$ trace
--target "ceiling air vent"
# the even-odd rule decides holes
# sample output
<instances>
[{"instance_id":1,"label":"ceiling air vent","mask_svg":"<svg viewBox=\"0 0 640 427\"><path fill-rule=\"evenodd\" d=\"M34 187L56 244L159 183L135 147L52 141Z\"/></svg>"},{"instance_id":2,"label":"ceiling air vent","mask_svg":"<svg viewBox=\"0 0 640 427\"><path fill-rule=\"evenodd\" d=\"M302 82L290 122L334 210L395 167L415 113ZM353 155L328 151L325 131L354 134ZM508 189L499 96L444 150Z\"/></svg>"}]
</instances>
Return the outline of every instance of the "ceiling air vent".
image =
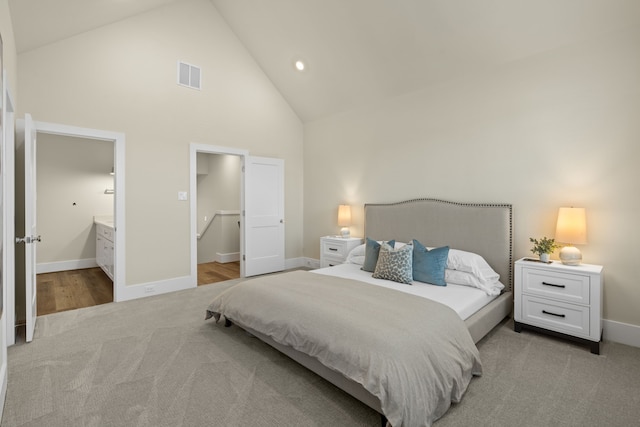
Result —
<instances>
[{"instance_id":1,"label":"ceiling air vent","mask_svg":"<svg viewBox=\"0 0 640 427\"><path fill-rule=\"evenodd\" d=\"M201 71L199 67L189 64L182 62L178 62L178 84L184 86L199 90L201 89Z\"/></svg>"}]
</instances>

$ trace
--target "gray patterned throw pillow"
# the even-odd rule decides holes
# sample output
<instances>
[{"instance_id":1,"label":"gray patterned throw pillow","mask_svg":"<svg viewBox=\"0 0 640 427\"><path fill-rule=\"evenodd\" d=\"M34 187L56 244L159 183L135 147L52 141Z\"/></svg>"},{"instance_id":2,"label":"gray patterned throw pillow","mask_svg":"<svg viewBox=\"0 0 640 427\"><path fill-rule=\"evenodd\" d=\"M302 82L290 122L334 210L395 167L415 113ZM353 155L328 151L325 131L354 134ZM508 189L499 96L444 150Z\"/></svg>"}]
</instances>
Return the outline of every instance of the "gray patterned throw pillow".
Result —
<instances>
[{"instance_id":1,"label":"gray patterned throw pillow","mask_svg":"<svg viewBox=\"0 0 640 427\"><path fill-rule=\"evenodd\" d=\"M395 249L383 242L380 249L379 257L372 278L384 279L406 284L410 284L413 280L412 273L412 265L413 247L411 244L400 247L402 248Z\"/></svg>"}]
</instances>

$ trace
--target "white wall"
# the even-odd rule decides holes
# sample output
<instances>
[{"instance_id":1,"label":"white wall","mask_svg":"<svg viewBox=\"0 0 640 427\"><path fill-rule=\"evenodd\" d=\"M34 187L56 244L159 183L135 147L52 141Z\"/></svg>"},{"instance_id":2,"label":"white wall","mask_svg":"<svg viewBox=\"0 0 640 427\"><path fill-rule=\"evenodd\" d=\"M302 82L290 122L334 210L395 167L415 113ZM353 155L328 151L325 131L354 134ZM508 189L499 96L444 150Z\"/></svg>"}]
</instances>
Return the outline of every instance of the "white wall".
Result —
<instances>
[{"instance_id":1,"label":"white wall","mask_svg":"<svg viewBox=\"0 0 640 427\"><path fill-rule=\"evenodd\" d=\"M30 112L36 120L126 133L125 161L126 285L132 285L190 276L190 218L188 202L178 201L177 192L189 190L189 144L194 142L249 150L251 155L285 158L286 258L302 256L302 124L208 0L187 0L168 5L19 55L20 114ZM177 61L189 62L202 68L202 91L197 91L176 85Z\"/></svg>"},{"instance_id":2,"label":"white wall","mask_svg":"<svg viewBox=\"0 0 640 427\"><path fill-rule=\"evenodd\" d=\"M198 222L197 229L199 233L205 230L204 216L210 224L197 243L197 263L214 262L217 253L226 254L240 252L240 237L237 223L239 215L219 216L213 217L217 211L240 211L240 194L241 160L240 156L205 153L197 153L198 161L206 164L207 173L197 175L197 200Z\"/></svg>"},{"instance_id":3,"label":"white wall","mask_svg":"<svg viewBox=\"0 0 640 427\"><path fill-rule=\"evenodd\" d=\"M37 210L38 232L42 237L42 241L38 243L37 264L44 264L95 258L95 226L93 220L94 215L113 215L114 194L105 194L105 189L114 189L114 178L109 174L114 163L114 142L66 137L40 133L37 137Z\"/></svg>"},{"instance_id":4,"label":"white wall","mask_svg":"<svg viewBox=\"0 0 640 427\"><path fill-rule=\"evenodd\" d=\"M465 202L502 202L514 204L515 257L531 256L528 237L553 237L558 206L578 206L587 208L589 244L582 247L584 262L605 265L604 318L640 326L640 288L637 284L636 262L640 254L637 243L640 239L637 223L640 201L638 196L640 145L640 27L636 26L596 39L544 53L488 70L471 70L467 76L377 105L305 124L304 176L305 204L305 255L319 258L319 236L336 233L336 208L341 203L352 204L355 223L351 230L352 235L361 236L363 232L362 207L366 202L393 202L411 198L432 197Z\"/></svg>"}]
</instances>

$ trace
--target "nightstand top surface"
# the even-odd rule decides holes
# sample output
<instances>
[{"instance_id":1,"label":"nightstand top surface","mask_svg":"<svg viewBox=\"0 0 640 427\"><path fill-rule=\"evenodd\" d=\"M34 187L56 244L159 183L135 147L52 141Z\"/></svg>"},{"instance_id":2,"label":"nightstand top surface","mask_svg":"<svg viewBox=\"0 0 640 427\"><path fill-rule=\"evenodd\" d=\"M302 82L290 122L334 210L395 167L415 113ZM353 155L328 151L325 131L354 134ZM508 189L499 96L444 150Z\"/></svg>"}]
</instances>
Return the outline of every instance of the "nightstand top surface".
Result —
<instances>
[{"instance_id":1,"label":"nightstand top surface","mask_svg":"<svg viewBox=\"0 0 640 427\"><path fill-rule=\"evenodd\" d=\"M526 258L522 258L515 262L518 264L540 268L547 268L565 272L569 273L573 272L578 273L590 273L599 274L603 271L603 266L599 265L582 263L576 266L566 265L563 264L559 261L554 260L549 264L541 262L533 261L527 261Z\"/></svg>"},{"instance_id":2,"label":"nightstand top surface","mask_svg":"<svg viewBox=\"0 0 640 427\"><path fill-rule=\"evenodd\" d=\"M327 236L323 236L322 239L332 239L342 241L362 241L362 238L360 237L356 237L352 236L347 238L343 238L342 236L338 235L331 235Z\"/></svg>"}]
</instances>

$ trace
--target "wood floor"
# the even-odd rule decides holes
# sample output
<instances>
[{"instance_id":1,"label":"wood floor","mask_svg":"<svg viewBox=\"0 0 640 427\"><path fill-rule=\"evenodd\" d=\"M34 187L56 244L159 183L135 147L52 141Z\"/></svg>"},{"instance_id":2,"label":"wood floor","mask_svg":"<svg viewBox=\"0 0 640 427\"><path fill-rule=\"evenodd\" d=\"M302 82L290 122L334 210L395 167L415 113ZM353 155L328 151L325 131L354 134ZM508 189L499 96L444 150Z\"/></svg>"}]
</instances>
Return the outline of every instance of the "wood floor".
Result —
<instances>
[{"instance_id":1,"label":"wood floor","mask_svg":"<svg viewBox=\"0 0 640 427\"><path fill-rule=\"evenodd\" d=\"M198 286L204 285L227 280L235 279L240 277L240 262L221 263L214 262L208 263L198 264L198 278L197 282Z\"/></svg>"},{"instance_id":2,"label":"wood floor","mask_svg":"<svg viewBox=\"0 0 640 427\"><path fill-rule=\"evenodd\" d=\"M39 274L36 276L37 290L37 315L43 315L102 304L113 301L113 283L105 273L99 267L94 268Z\"/></svg>"},{"instance_id":3,"label":"wood floor","mask_svg":"<svg viewBox=\"0 0 640 427\"><path fill-rule=\"evenodd\" d=\"M36 275L37 289L37 309L38 315L43 315L113 302L113 283L101 268L92 268L40 274ZM216 262L198 264L198 286L233 279L240 277L240 261L222 264Z\"/></svg>"}]
</instances>

